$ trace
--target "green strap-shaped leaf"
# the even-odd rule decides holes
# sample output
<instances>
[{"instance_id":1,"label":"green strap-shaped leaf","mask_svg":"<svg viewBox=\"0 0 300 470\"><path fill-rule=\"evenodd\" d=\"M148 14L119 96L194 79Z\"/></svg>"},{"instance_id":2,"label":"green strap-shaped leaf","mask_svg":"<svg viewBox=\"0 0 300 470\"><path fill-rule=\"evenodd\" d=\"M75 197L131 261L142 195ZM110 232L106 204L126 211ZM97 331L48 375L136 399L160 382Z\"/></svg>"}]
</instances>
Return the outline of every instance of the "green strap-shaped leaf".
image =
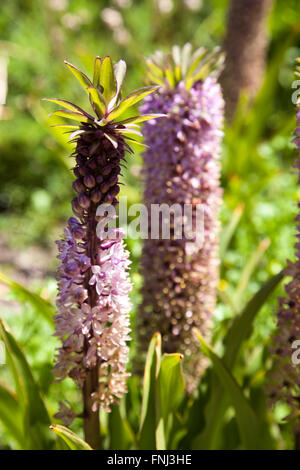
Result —
<instances>
[{"instance_id":1,"label":"green strap-shaped leaf","mask_svg":"<svg viewBox=\"0 0 300 470\"><path fill-rule=\"evenodd\" d=\"M63 61L76 78L84 90L88 93L87 89L88 87L92 87L93 85L89 78L75 66L66 61Z\"/></svg>"},{"instance_id":2,"label":"green strap-shaped leaf","mask_svg":"<svg viewBox=\"0 0 300 470\"><path fill-rule=\"evenodd\" d=\"M99 88L100 88L100 77L101 63L102 61L100 57L98 55L95 59L94 66L93 83L94 87ZM99 91L103 92L103 88Z\"/></svg>"},{"instance_id":3,"label":"green strap-shaped leaf","mask_svg":"<svg viewBox=\"0 0 300 470\"><path fill-rule=\"evenodd\" d=\"M143 387L143 396L141 414L139 436L139 448L143 450L153 450L157 448L161 449L165 448L165 443L163 433L163 424L162 420L158 420L157 414L159 410L157 408L158 401L157 397L158 391L158 385L157 380L159 372L161 357L161 335L156 332L150 342L147 354L144 374Z\"/></svg>"},{"instance_id":4,"label":"green strap-shaped leaf","mask_svg":"<svg viewBox=\"0 0 300 470\"><path fill-rule=\"evenodd\" d=\"M12 392L2 385L0 383L0 422L6 430L9 435L16 443L19 448L22 449L26 448L26 440L24 437L24 432L22 420L22 415L20 407L18 402L16 398Z\"/></svg>"},{"instance_id":5,"label":"green strap-shaped leaf","mask_svg":"<svg viewBox=\"0 0 300 470\"><path fill-rule=\"evenodd\" d=\"M65 427L61 425L52 425L51 424L50 429L62 439L63 439L65 443L66 443L70 450L93 450L89 445L72 431Z\"/></svg>"},{"instance_id":6,"label":"green strap-shaped leaf","mask_svg":"<svg viewBox=\"0 0 300 470\"><path fill-rule=\"evenodd\" d=\"M246 339L250 336L254 319L269 296L272 293L284 276L283 272L280 273L268 280L252 298L240 314L236 316L225 338L225 352L223 357L223 361L227 368L231 370L234 366L238 354L241 346ZM205 413L206 425L204 431L196 437L193 442L193 448L210 449L214 449L217 441L218 434L227 405L223 389L217 377L213 377L212 382L212 394L209 401L206 406Z\"/></svg>"},{"instance_id":7,"label":"green strap-shaped leaf","mask_svg":"<svg viewBox=\"0 0 300 470\"><path fill-rule=\"evenodd\" d=\"M106 113L106 106L105 101L103 96L97 88L93 87L89 87L88 89L90 100L94 110L96 113L99 119Z\"/></svg>"},{"instance_id":8,"label":"green strap-shaped leaf","mask_svg":"<svg viewBox=\"0 0 300 470\"><path fill-rule=\"evenodd\" d=\"M80 122L91 122L91 119L90 119L86 116L78 112L76 112L65 110L57 110L49 114L49 117L54 116L58 116L73 120ZM94 120L95 119L92 119L92 123Z\"/></svg>"},{"instance_id":9,"label":"green strap-shaped leaf","mask_svg":"<svg viewBox=\"0 0 300 470\"><path fill-rule=\"evenodd\" d=\"M107 102L108 104L115 94L117 90L116 85L114 74L114 71L111 58L108 56L102 60L100 74L100 85L102 86L103 90L103 94L106 104Z\"/></svg>"},{"instance_id":10,"label":"green strap-shaped leaf","mask_svg":"<svg viewBox=\"0 0 300 470\"><path fill-rule=\"evenodd\" d=\"M107 118L110 122L114 120L120 116L132 106L134 105L143 99L148 95L153 92L160 87L156 86L152 86L150 87L145 87L137 90L129 95L120 102L119 105L108 114Z\"/></svg>"},{"instance_id":11,"label":"green strap-shaped leaf","mask_svg":"<svg viewBox=\"0 0 300 470\"><path fill-rule=\"evenodd\" d=\"M252 329L254 320L261 307L263 306L269 296L274 290L283 278L285 273L282 271L267 281L255 295L251 299L243 310L240 315L236 316L225 338L225 347L224 360L228 368L233 367L236 358L243 342L250 336Z\"/></svg>"},{"instance_id":12,"label":"green strap-shaped leaf","mask_svg":"<svg viewBox=\"0 0 300 470\"><path fill-rule=\"evenodd\" d=\"M20 284L11 280L11 279L4 275L5 274L0 273L0 281L10 288L19 301L23 302L27 302L35 309L37 313L42 315L46 319L48 323L53 324L53 316L55 315L55 311L49 301L46 300L37 294L29 290Z\"/></svg>"},{"instance_id":13,"label":"green strap-shaped leaf","mask_svg":"<svg viewBox=\"0 0 300 470\"><path fill-rule=\"evenodd\" d=\"M169 428L168 430L169 419L179 405L183 398L185 389L184 379L183 379L181 363L183 359L183 355L178 353L174 353L172 354L164 354L161 361L160 369L158 378L159 386L159 394L161 418L163 422L165 437L169 436Z\"/></svg>"},{"instance_id":14,"label":"green strap-shaped leaf","mask_svg":"<svg viewBox=\"0 0 300 470\"><path fill-rule=\"evenodd\" d=\"M120 124L124 125L130 123L131 123L135 124L144 122L148 120L164 117L168 117L167 116L166 114L146 114L144 115L136 116L122 120L124 121L115 122L115 124Z\"/></svg>"},{"instance_id":15,"label":"green strap-shaped leaf","mask_svg":"<svg viewBox=\"0 0 300 470\"><path fill-rule=\"evenodd\" d=\"M135 436L130 426L126 416L125 406L125 402L126 401L122 400L119 405L114 405L111 407L111 411L108 416L108 425L110 440L109 445L109 449L114 450L128 450L133 447L136 447Z\"/></svg>"},{"instance_id":16,"label":"green strap-shaped leaf","mask_svg":"<svg viewBox=\"0 0 300 470\"><path fill-rule=\"evenodd\" d=\"M22 407L24 419L25 432L29 440L31 448L36 449L51 448L51 442L46 431L50 423L49 416L43 400L41 396L39 388L35 381L30 367L21 348L12 335L6 329L0 318L0 337L5 344L7 361L14 378L19 403Z\"/></svg>"},{"instance_id":17,"label":"green strap-shaped leaf","mask_svg":"<svg viewBox=\"0 0 300 470\"><path fill-rule=\"evenodd\" d=\"M226 391L234 408L235 408L236 418L243 443L244 443L245 449L253 450L259 448L259 424L249 402L244 395L241 389L225 365L221 358L217 356L209 345L205 341L199 331L194 328L194 332L198 339L204 354L212 361L214 369L222 385Z\"/></svg>"},{"instance_id":18,"label":"green strap-shaped leaf","mask_svg":"<svg viewBox=\"0 0 300 470\"><path fill-rule=\"evenodd\" d=\"M82 109L76 105L70 102L65 100L57 99L43 98L42 101L47 101L55 103L62 106L68 110L78 112L84 115L88 118L92 120L94 119L93 116L92 116Z\"/></svg>"}]
</instances>

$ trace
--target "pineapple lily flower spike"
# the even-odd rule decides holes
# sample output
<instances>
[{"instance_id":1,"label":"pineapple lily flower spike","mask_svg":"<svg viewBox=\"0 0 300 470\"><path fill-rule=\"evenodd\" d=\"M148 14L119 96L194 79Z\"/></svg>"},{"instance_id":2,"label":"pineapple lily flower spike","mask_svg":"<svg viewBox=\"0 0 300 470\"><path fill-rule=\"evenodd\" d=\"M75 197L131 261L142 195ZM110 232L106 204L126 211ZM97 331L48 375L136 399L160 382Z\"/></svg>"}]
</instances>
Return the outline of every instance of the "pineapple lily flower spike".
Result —
<instances>
[{"instance_id":1,"label":"pineapple lily flower spike","mask_svg":"<svg viewBox=\"0 0 300 470\"><path fill-rule=\"evenodd\" d=\"M144 160L143 174L145 182L144 201L149 210L152 204L165 204L170 208L179 206L178 226L171 219L171 238L156 240L149 237L144 241L141 261L143 278L141 310L137 318L137 330L140 353L144 352L147 339L156 331L160 331L163 339L163 350L167 353L182 352L185 358L183 364L188 392L196 388L205 365L197 343L193 339L192 330L195 326L205 338L209 336L212 315L215 307L219 260L218 249L219 223L218 216L222 198L220 183L220 160L223 120L223 100L220 86L217 81L224 56L216 49L210 53L201 48L192 53L192 46L188 43L182 48L174 46L171 54L155 53L150 59L146 60L149 82L161 85L157 93L146 98L141 111L147 113L165 113L168 117L145 123L143 131L148 148L143 152ZM192 226L199 232L197 210L202 208L204 217L201 248L184 234L180 239L174 236L179 226L182 234L186 203L190 209ZM151 232L151 217L147 224Z\"/></svg>"},{"instance_id":2,"label":"pineapple lily flower spike","mask_svg":"<svg viewBox=\"0 0 300 470\"><path fill-rule=\"evenodd\" d=\"M125 161L125 151L133 152L128 143L136 142L135 136L140 135L138 123L161 116L152 114L123 118L124 113L146 96L154 92L159 87L155 86L140 88L121 100L121 89L127 66L121 59L113 68L111 57L96 58L95 62L93 82L83 73L71 64L66 63L88 95L95 117L68 101L57 99L47 99L65 108L53 112L54 115L77 121L77 125L64 125L71 134L70 138L77 144L72 155L75 159L73 190L77 195L72 201L72 207L75 217L70 218L62 239L57 242L59 250L57 313L55 317L55 335L59 337L61 345L57 353L54 374L58 381L70 376L83 392L83 411L85 439L95 449L100 448L99 407L106 411L126 392L128 349L126 342L130 339L129 314L131 306L129 298L131 287L128 272L130 261L122 239L124 235L120 229L115 229L109 239L95 230L101 217L96 214L100 204L118 205L119 181L121 161ZM61 403L61 411L55 416L69 425L75 415L68 405Z\"/></svg>"}]
</instances>

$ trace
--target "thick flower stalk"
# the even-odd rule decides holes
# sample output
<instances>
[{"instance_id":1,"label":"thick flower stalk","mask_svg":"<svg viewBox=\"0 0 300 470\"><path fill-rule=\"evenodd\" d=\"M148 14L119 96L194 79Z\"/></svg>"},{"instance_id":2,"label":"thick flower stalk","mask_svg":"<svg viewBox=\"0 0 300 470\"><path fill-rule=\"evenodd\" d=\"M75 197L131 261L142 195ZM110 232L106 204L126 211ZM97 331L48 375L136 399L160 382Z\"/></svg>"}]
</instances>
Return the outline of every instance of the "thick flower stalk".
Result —
<instances>
[{"instance_id":1,"label":"thick flower stalk","mask_svg":"<svg viewBox=\"0 0 300 470\"><path fill-rule=\"evenodd\" d=\"M300 237L300 213L296 216L297 228L297 241L295 245L296 257L296 262L288 262L288 266L285 270L285 275L291 277L290 281L285 287L286 296L278 298L279 306L279 310L277 316L277 328L271 348L271 353L274 359L274 366L269 375L269 382L267 387L267 391L271 404L282 401L288 404L292 410L289 419L295 420L296 426L296 433L299 441L300 429L300 385L299 354L297 353L300 343L296 342L300 340L300 245L299 241ZM300 157L300 103L299 101L297 112L297 126L295 132L295 143ZM300 158L294 163L298 173L298 184L300 184ZM297 207L300 209L300 202Z\"/></svg>"},{"instance_id":2,"label":"thick flower stalk","mask_svg":"<svg viewBox=\"0 0 300 470\"><path fill-rule=\"evenodd\" d=\"M224 71L220 79L223 87L226 106L225 105L226 118L232 119L242 92L246 93L252 102L261 86L264 77L266 65L266 54L268 42L267 29L267 20L274 0L231 0L229 9L225 40L224 41L224 49L226 56Z\"/></svg>"},{"instance_id":3,"label":"thick flower stalk","mask_svg":"<svg viewBox=\"0 0 300 470\"><path fill-rule=\"evenodd\" d=\"M126 70L126 62L120 61L113 67L110 57L105 57L102 61L98 56L95 61L93 81L71 64L65 63L88 94L95 117L73 104L63 100L48 99L66 108L51 114L79 121L78 125L64 126L72 132L70 137L76 144L73 156L76 162L74 169L75 180L73 186L76 196L72 201L72 207L75 217L70 218L63 237L58 243L60 264L58 270L58 285L59 291L57 301L58 313L55 317L56 336L60 338L62 345L58 351L54 373L59 381L70 376L83 391L84 408L83 412L85 437L93 448L100 448L98 407L107 411L126 391L128 353L130 300L129 295L131 288L128 272L130 262L124 244L121 231L115 228L107 238L104 224L106 212L96 211L103 204L115 207L118 202L120 168L125 159L125 151L132 151L128 144L139 131L137 123L154 117L143 115L122 119L122 114L133 105L154 91L157 87L147 87L137 90L120 101L120 93ZM66 405L58 415L62 419L64 410L69 424L73 416Z\"/></svg>"},{"instance_id":4,"label":"thick flower stalk","mask_svg":"<svg viewBox=\"0 0 300 470\"><path fill-rule=\"evenodd\" d=\"M219 266L218 249L219 222L218 217L222 194L220 186L220 146L223 133L223 99L217 78L222 57L217 50L210 54L202 48L191 55L191 47L188 43L183 49L174 46L172 55L168 56L157 53L147 62L150 80L161 85L157 94L146 99L142 107L142 112L164 113L168 116L157 121L149 121L144 127L145 142L149 147L144 153L144 165L143 172L145 187L144 198L149 214L149 236L144 243L142 255L142 272L144 279L142 290L143 299L137 329L140 351L144 350L148 339L156 330L162 333L164 351L169 353L177 351L185 354L184 366L188 390L194 390L205 363L192 334L193 327L197 327L206 338L209 334L212 314L215 308ZM171 217L171 239L151 239L151 208L153 204L179 205L183 211ZM202 231L202 247L184 233L180 240L174 232L186 222L184 205L189 205L193 219L189 222L194 231ZM204 223L197 219L197 206L203 211Z\"/></svg>"}]
</instances>

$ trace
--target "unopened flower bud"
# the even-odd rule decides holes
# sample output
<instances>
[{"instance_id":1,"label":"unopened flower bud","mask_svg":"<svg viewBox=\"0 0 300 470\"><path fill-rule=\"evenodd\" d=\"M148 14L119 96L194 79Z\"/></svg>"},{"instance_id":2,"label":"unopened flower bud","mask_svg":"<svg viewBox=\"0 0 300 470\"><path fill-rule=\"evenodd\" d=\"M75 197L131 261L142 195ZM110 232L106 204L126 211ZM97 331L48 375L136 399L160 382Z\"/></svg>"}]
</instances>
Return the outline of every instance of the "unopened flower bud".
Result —
<instances>
[{"instance_id":1,"label":"unopened flower bud","mask_svg":"<svg viewBox=\"0 0 300 470\"><path fill-rule=\"evenodd\" d=\"M90 205L90 200L88 196L84 193L81 193L78 197L78 202L81 208L86 209L88 209Z\"/></svg>"},{"instance_id":2,"label":"unopened flower bud","mask_svg":"<svg viewBox=\"0 0 300 470\"><path fill-rule=\"evenodd\" d=\"M95 178L91 175L86 175L83 180L84 184L87 188L93 188L95 185Z\"/></svg>"},{"instance_id":3,"label":"unopened flower bud","mask_svg":"<svg viewBox=\"0 0 300 470\"><path fill-rule=\"evenodd\" d=\"M75 192L79 193L85 190L85 187L82 182L81 179L79 179L75 180L72 184L72 188L73 188Z\"/></svg>"},{"instance_id":4,"label":"unopened flower bud","mask_svg":"<svg viewBox=\"0 0 300 470\"><path fill-rule=\"evenodd\" d=\"M101 199L102 195L101 191L97 188L95 188L91 191L90 196L91 200L95 203L98 203Z\"/></svg>"}]
</instances>

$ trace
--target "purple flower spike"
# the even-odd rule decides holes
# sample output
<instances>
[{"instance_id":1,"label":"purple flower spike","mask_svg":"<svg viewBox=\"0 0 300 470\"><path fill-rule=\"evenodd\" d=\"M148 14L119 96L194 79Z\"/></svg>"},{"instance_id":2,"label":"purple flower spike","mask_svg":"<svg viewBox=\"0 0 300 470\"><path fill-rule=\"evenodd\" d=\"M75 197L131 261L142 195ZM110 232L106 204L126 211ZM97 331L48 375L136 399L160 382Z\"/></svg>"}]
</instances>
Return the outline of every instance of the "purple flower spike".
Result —
<instances>
[{"instance_id":1,"label":"purple flower spike","mask_svg":"<svg viewBox=\"0 0 300 470\"><path fill-rule=\"evenodd\" d=\"M292 279L285 287L286 296L278 298L279 310L277 314L277 328L270 351L274 360L274 365L269 374L266 390L271 406L278 401L282 401L290 405L291 413L287 418L295 420L296 428L296 432L300 431L299 411L300 395L299 351L300 345L300 323L299 319L300 307L300 245L299 241L300 235L300 213L296 218L298 232L297 237L298 240L295 245L296 253L296 261L293 263L289 261L284 273ZM300 143L297 137L299 133L299 127L297 127L294 133L295 137L294 141L300 157ZM298 176L298 184L300 184L300 158L296 162L294 166L297 170ZM298 102L297 119L297 126L300 126L300 102ZM297 207L300 209L300 202Z\"/></svg>"},{"instance_id":2,"label":"purple flower spike","mask_svg":"<svg viewBox=\"0 0 300 470\"><path fill-rule=\"evenodd\" d=\"M72 185L76 195L72 201L72 207L75 217L71 217L62 239L58 243L60 264L58 270L58 296L57 301L58 313L55 317L55 335L59 337L62 344L57 353L54 374L58 381L70 376L83 391L85 432L90 445L97 450L100 446L98 407L110 412L110 405L117 402L126 391L129 333L129 314L131 307L129 296L131 288L128 272L130 262L125 248L121 231L116 229L108 241L104 235L98 239L96 228L100 219L97 215L97 208L104 203L116 206L118 202L116 196L119 191L119 176L126 151L132 151L127 142L135 141L132 128L136 129L148 116L136 115L132 118L122 117L125 112L159 87L155 86L140 88L121 100L120 94L126 71L126 64L122 60L113 66L111 57L95 58L93 81L73 65L65 63L88 94L93 113L89 113L68 101L55 99L47 100L67 108L51 113L80 123L76 125L64 125L71 134L70 138L76 145L73 155L77 163L73 170L76 179ZM59 417L65 413L68 424L73 415L63 406Z\"/></svg>"},{"instance_id":3,"label":"purple flower spike","mask_svg":"<svg viewBox=\"0 0 300 470\"><path fill-rule=\"evenodd\" d=\"M217 50L208 55L205 49L200 49L191 55L191 46L188 44L181 49L176 46L169 57L158 52L147 62L150 78L161 85L157 94L146 99L140 111L148 113L165 113L168 117L146 122L144 128L145 142L149 147L144 153L144 167L143 172L145 184L144 199L150 214L151 204L179 204L183 210L184 203L192 207L192 227L196 225L196 207L201 204L204 215L204 238L202 246L191 249L191 244L185 235L182 239L174 239L175 227L171 225L171 239L151 239L150 235L144 243L142 255L142 272L144 279L142 290L143 301L137 327L140 351L144 351L150 337L156 331L160 331L163 339L163 348L166 353L181 352L185 355L183 366L189 391L194 390L203 371L205 362L192 335L192 328L197 327L206 338L209 334L212 314L215 308L219 261L218 252L219 221L218 216L222 198L222 191L220 187L220 147L223 134L223 101L220 87L216 80L218 68L215 64L222 59ZM149 227L152 221L149 216Z\"/></svg>"}]
</instances>

